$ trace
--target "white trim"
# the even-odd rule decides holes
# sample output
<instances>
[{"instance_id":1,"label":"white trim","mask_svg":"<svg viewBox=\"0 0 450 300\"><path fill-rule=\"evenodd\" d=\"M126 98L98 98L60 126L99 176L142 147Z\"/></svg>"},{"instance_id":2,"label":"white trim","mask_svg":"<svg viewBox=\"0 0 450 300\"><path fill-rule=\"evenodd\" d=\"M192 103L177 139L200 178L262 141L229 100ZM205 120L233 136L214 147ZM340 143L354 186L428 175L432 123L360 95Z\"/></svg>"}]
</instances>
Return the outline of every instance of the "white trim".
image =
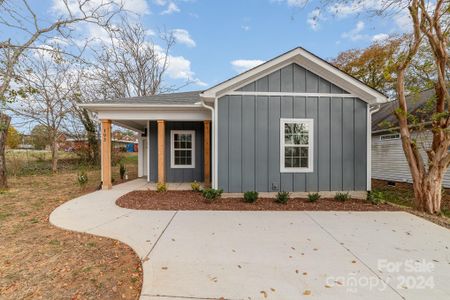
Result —
<instances>
[{"instance_id":1,"label":"white trim","mask_svg":"<svg viewBox=\"0 0 450 300\"><path fill-rule=\"evenodd\" d=\"M144 120L152 120L154 121L162 119L168 121L201 121L208 120L212 117L208 110L201 108L203 109L191 110L177 110L179 111L171 110L147 110L143 109L139 110L106 110L98 111L98 117L104 119L110 119L116 122L122 120L131 120L135 121Z\"/></svg>"},{"instance_id":2,"label":"white trim","mask_svg":"<svg viewBox=\"0 0 450 300\"><path fill-rule=\"evenodd\" d=\"M234 91L230 91L232 92L228 92L224 95L239 95L246 96L244 95L257 96L285 96L312 97L320 97L325 98L323 97L332 98L356 98L358 97L352 94L346 94L324 93L307 93L285 92L262 92Z\"/></svg>"},{"instance_id":3,"label":"white trim","mask_svg":"<svg viewBox=\"0 0 450 300\"><path fill-rule=\"evenodd\" d=\"M291 63L296 63L304 67L308 70L326 79L341 88L356 95L359 98L368 103L382 103L388 101L387 97L347 74L343 72L305 50L301 48L296 48L290 51L237 76L215 86L201 93L200 96L211 99L218 97L241 86L243 86L282 67Z\"/></svg>"},{"instance_id":4,"label":"white trim","mask_svg":"<svg viewBox=\"0 0 450 300\"><path fill-rule=\"evenodd\" d=\"M178 169L182 168L184 169L195 168L195 158L196 154L195 149L195 131L193 130L171 130L170 147L171 147L170 151L171 155L171 168L178 168ZM175 162L175 156L174 135L177 134L190 134L191 136L191 143L192 147L190 149L186 148L187 149L183 149L179 148L182 150L186 150L191 151L191 164L189 165L176 165Z\"/></svg>"},{"instance_id":5,"label":"white trim","mask_svg":"<svg viewBox=\"0 0 450 300\"><path fill-rule=\"evenodd\" d=\"M215 158L213 164L214 164L213 173L214 178L212 186L213 188L218 189L218 123L218 98L214 98L214 121L216 124L213 129L214 131L214 156Z\"/></svg>"},{"instance_id":6,"label":"white trim","mask_svg":"<svg viewBox=\"0 0 450 300\"><path fill-rule=\"evenodd\" d=\"M313 172L314 168L313 164L314 146L314 119L296 118L281 118L280 121L280 173L308 173ZM303 123L308 125L308 168L289 168L285 167L285 148L290 146L285 144L284 128L286 123Z\"/></svg>"},{"instance_id":7,"label":"white trim","mask_svg":"<svg viewBox=\"0 0 450 300\"><path fill-rule=\"evenodd\" d=\"M367 157L367 177L366 181L367 191L371 191L372 169L372 114L378 111L379 111L380 107L379 105L372 110L370 106L367 107Z\"/></svg>"},{"instance_id":8,"label":"white trim","mask_svg":"<svg viewBox=\"0 0 450 300\"><path fill-rule=\"evenodd\" d=\"M172 108L176 109L181 108L198 108L203 106L200 104L172 104L168 105L162 104L147 104L125 103L85 103L83 104L78 104L79 107L84 108L98 108L102 109L107 108Z\"/></svg>"},{"instance_id":9,"label":"white trim","mask_svg":"<svg viewBox=\"0 0 450 300\"><path fill-rule=\"evenodd\" d=\"M150 163L150 122L148 119L147 124L147 135L146 139L147 145L147 163L146 161L147 167L146 165L147 171L147 181L150 182L150 170L151 172Z\"/></svg>"},{"instance_id":10,"label":"white trim","mask_svg":"<svg viewBox=\"0 0 450 300\"><path fill-rule=\"evenodd\" d=\"M144 163L143 156L144 152L143 151L143 139L140 135L138 138L138 177L142 177L143 175L143 167Z\"/></svg>"},{"instance_id":11,"label":"white trim","mask_svg":"<svg viewBox=\"0 0 450 300\"><path fill-rule=\"evenodd\" d=\"M367 175L366 173L367 178L366 181L367 191L371 191L371 172L372 164L371 159L372 161L371 150L371 144L372 140L371 135L372 113L370 109L370 106L367 106L367 138L367 155L366 159L367 159L366 165L367 165L366 169Z\"/></svg>"}]
</instances>

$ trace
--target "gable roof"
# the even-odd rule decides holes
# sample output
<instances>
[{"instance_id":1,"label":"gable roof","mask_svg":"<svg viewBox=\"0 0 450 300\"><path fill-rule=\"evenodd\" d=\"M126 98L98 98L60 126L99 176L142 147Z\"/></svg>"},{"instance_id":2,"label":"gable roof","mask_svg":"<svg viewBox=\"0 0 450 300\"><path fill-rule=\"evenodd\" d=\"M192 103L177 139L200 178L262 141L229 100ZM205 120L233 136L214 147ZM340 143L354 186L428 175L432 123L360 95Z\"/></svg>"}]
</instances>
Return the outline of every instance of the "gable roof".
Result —
<instances>
[{"instance_id":1,"label":"gable roof","mask_svg":"<svg viewBox=\"0 0 450 300\"><path fill-rule=\"evenodd\" d=\"M398 100L394 100L381 105L379 110L372 115L372 133L378 133L385 132L393 129L398 128L399 124L394 112L398 105ZM417 94L407 96L406 99L408 107L409 112L414 115L421 118L425 122L429 121L431 117L431 113L426 112L425 108L425 104L431 99L435 96L435 90L431 88L421 92ZM388 127L385 126L387 123Z\"/></svg>"},{"instance_id":2,"label":"gable roof","mask_svg":"<svg viewBox=\"0 0 450 300\"><path fill-rule=\"evenodd\" d=\"M380 92L368 86L354 77L340 70L336 67L301 47L297 47L264 63L229 79L210 88L202 92L201 96L210 100L237 89L247 84L289 64L295 63L316 74L326 79L341 88L353 94L363 100L371 104L378 103L383 103L387 101L387 97Z\"/></svg>"}]
</instances>

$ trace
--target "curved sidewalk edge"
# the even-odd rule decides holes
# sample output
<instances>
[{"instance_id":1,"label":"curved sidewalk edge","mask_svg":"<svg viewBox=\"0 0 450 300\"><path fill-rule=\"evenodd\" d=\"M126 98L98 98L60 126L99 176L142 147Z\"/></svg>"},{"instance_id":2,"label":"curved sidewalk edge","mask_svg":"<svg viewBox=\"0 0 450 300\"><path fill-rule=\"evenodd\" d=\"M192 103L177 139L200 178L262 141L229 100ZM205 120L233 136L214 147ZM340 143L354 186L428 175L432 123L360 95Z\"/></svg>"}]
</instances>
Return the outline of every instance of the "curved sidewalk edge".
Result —
<instances>
[{"instance_id":1,"label":"curved sidewalk edge","mask_svg":"<svg viewBox=\"0 0 450 300\"><path fill-rule=\"evenodd\" d=\"M49 216L49 222L53 225L59 228L106 237L118 240L126 244L132 248L141 260L143 270L143 274L147 273L146 269L150 267L147 257L166 227L176 212L172 211L142 211L129 209L118 207L115 203L119 197L131 191L141 189L146 186L147 182L142 179L136 179L125 183L114 186L112 190L102 190L87 194L69 201L56 208ZM144 275L142 291L150 284Z\"/></svg>"}]
</instances>

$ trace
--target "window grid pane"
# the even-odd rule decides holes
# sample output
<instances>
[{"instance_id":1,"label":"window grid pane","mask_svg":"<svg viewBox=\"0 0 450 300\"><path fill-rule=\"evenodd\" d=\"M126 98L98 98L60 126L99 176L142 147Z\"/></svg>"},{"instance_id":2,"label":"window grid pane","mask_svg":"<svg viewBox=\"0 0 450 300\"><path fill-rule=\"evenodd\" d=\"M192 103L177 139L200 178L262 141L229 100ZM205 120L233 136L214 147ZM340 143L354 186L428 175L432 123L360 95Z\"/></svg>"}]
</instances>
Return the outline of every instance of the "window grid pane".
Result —
<instances>
[{"instance_id":1,"label":"window grid pane","mask_svg":"<svg viewBox=\"0 0 450 300\"><path fill-rule=\"evenodd\" d=\"M284 123L284 168L309 168L309 123L303 123L299 122L297 123Z\"/></svg>"},{"instance_id":2,"label":"window grid pane","mask_svg":"<svg viewBox=\"0 0 450 300\"><path fill-rule=\"evenodd\" d=\"M175 133L173 136L174 158L174 164L182 166L185 165L192 165L192 133Z\"/></svg>"}]
</instances>

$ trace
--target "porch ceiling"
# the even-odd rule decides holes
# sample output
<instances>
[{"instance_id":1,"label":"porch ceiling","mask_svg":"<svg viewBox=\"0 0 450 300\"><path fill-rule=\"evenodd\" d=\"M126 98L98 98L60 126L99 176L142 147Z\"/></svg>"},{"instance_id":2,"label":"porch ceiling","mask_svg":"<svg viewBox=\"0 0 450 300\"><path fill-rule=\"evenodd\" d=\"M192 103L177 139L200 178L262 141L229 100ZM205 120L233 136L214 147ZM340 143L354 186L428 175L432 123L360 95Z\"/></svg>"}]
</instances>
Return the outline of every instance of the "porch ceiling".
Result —
<instances>
[{"instance_id":1,"label":"porch ceiling","mask_svg":"<svg viewBox=\"0 0 450 300\"><path fill-rule=\"evenodd\" d=\"M112 120L112 123L115 125L123 127L128 129L131 130L142 133L144 132L147 125L147 121L143 120Z\"/></svg>"}]
</instances>

